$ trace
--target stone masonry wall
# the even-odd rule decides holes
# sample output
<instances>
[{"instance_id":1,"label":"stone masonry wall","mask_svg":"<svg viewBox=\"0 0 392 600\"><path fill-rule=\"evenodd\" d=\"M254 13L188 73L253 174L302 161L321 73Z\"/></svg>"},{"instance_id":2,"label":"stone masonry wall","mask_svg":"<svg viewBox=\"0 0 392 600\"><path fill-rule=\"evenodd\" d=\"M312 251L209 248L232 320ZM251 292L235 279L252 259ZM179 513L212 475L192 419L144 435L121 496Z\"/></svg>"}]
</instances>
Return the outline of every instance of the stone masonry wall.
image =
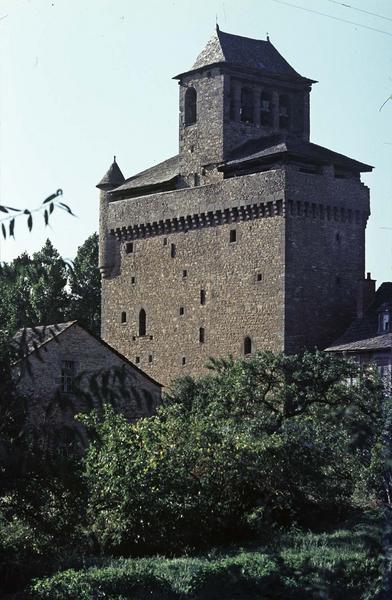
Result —
<instances>
[{"instance_id":1,"label":"stone masonry wall","mask_svg":"<svg viewBox=\"0 0 392 600\"><path fill-rule=\"evenodd\" d=\"M211 163L217 163L227 158L231 150L248 141L282 131L297 135L305 140L309 139L309 87L300 82L289 82L277 81L272 78L247 75L230 74L215 67L206 71L185 75L181 80L179 88L179 148L181 159L181 179L185 187L195 185L195 177L200 184L211 183L222 179L222 174L216 170L202 167ZM254 105L253 123L241 122L240 111L241 89L245 87L252 90ZM191 125L185 125L185 94L190 87L197 91L197 122ZM279 97L283 94L289 98L290 125L288 129L280 129L279 120ZM261 125L260 119L261 99L262 92L266 92L271 100L271 125L267 127Z\"/></svg>"},{"instance_id":2,"label":"stone masonry wall","mask_svg":"<svg viewBox=\"0 0 392 600\"><path fill-rule=\"evenodd\" d=\"M87 385L88 376L103 370L126 365L131 399L122 409L129 418L150 414L160 401L160 388L136 369L131 367L92 336L76 324L65 331L55 340L46 343L40 350L40 358L34 353L28 358L30 373L26 372L18 384L19 391L25 395L35 400L36 404L44 410L48 401L52 400L59 389L62 365L62 361L76 361L76 375L86 374L85 381Z\"/></svg>"},{"instance_id":3,"label":"stone masonry wall","mask_svg":"<svg viewBox=\"0 0 392 600\"><path fill-rule=\"evenodd\" d=\"M277 351L283 349L284 303L283 259L284 255L284 221L281 216L267 219L223 225L134 241L134 253L122 256L120 276L104 282L104 293L110 298L105 305L105 339L154 378L167 386L175 377L188 374L199 375L210 356L241 355L245 336L251 336L254 349L269 349ZM140 338L138 330L139 313L142 308L146 311L147 323L146 335ZM199 337L200 326L205 329L205 342L200 344ZM236 230L237 241L230 243L230 232ZM176 257L171 257L171 244L175 245ZM126 323L121 323L121 312L126 312ZM201 289L205 294L205 304L201 305ZM257 278L259 273L262 278L260 282Z\"/></svg>"},{"instance_id":4,"label":"stone masonry wall","mask_svg":"<svg viewBox=\"0 0 392 600\"><path fill-rule=\"evenodd\" d=\"M283 196L285 174L282 170L226 180L213 185L153 195L146 198L126 200L109 204L110 228L118 233L121 250L121 262L118 275L103 280L103 338L161 383L168 385L176 377L188 374L198 375L204 372L204 366L210 356L242 355L245 336L251 336L253 349L283 350L284 340L284 218L271 210ZM134 238L132 254L125 251L130 232L124 227L148 222L158 227L158 221L169 221L183 215L200 215L259 203L265 204L265 218L253 218L250 210L243 221L240 213L231 212L228 222L215 223L211 218L208 226L185 225L181 231L169 230L149 237ZM147 331L145 336L138 336L138 316L142 308L147 312ZM205 341L199 342L199 329L204 327ZM230 230L236 230L236 242L230 242ZM201 289L205 294L205 305L201 304ZM126 322L121 324L121 315L126 312ZM172 243L175 247L175 257L172 257Z\"/></svg>"},{"instance_id":5,"label":"stone masonry wall","mask_svg":"<svg viewBox=\"0 0 392 600\"><path fill-rule=\"evenodd\" d=\"M297 168L287 166L276 170L223 180L214 184L113 202L108 205L107 227L117 239L117 263L110 276L103 279L102 337L162 384L167 385L176 377L187 374L200 375L209 356L242 355L245 336L252 337L252 350L296 351L305 347L324 346L341 332L355 310L357 287L364 274L364 233L369 210L368 189L356 178L345 179L335 178L332 166L319 175L299 172ZM139 314L141 309L146 310L147 324L146 335L139 336ZM230 231L236 229L236 242L230 242ZM204 329L205 341L199 342L200 328ZM205 294L205 304L200 303L201 289ZM126 250L132 239L132 253Z\"/></svg>"},{"instance_id":6,"label":"stone masonry wall","mask_svg":"<svg viewBox=\"0 0 392 600\"><path fill-rule=\"evenodd\" d=\"M315 175L306 174L290 169L287 174L286 207L286 274L285 278L286 316L286 335L285 350L291 352L300 350L304 347L326 347L343 332L355 315L359 281L363 279L365 272L365 229L369 211L369 190L356 179L336 179L331 169L323 174Z\"/></svg>"},{"instance_id":7,"label":"stone masonry wall","mask_svg":"<svg viewBox=\"0 0 392 600\"><path fill-rule=\"evenodd\" d=\"M224 81L223 76L218 68L211 68L207 77L205 73L195 73L182 79L180 84L179 113L179 146L181 158L181 174L184 181L188 186L193 186L195 173L200 179L200 183L206 183L212 180L222 179L222 175L214 171L212 176L210 171L206 172L202 170L202 165L223 161L223 125L224 95L223 91ZM197 119L196 124L185 126L185 113L184 100L187 89L193 87L197 93Z\"/></svg>"}]
</instances>

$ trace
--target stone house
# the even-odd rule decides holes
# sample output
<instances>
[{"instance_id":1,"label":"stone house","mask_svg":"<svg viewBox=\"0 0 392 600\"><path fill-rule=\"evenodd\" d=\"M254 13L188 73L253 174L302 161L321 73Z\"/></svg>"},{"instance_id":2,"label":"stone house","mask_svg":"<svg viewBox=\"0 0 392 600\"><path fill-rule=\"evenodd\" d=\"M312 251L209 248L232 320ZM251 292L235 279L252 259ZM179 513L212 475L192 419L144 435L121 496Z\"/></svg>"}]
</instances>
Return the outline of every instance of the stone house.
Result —
<instances>
[{"instance_id":1,"label":"stone house","mask_svg":"<svg viewBox=\"0 0 392 600\"><path fill-rule=\"evenodd\" d=\"M66 409L66 413L75 413L97 405L100 400L111 399L125 415L131 420L141 416L151 415L161 400L161 385L148 375L144 373L116 350L80 326L76 320L54 325L23 329L14 337L14 344L24 356L15 364L15 376L19 393L29 400L29 405L34 407L35 418L40 419L46 414L49 404L56 398Z\"/></svg>"},{"instance_id":2,"label":"stone house","mask_svg":"<svg viewBox=\"0 0 392 600\"><path fill-rule=\"evenodd\" d=\"M370 213L368 188L361 182L361 172L370 172L372 167L310 142L310 91L315 81L298 74L269 41L251 39L223 32L218 27L190 70L176 76L179 86L179 154L126 179L115 160L97 186L100 190L100 267L102 275L102 338L164 385L185 374L201 375L209 357L246 355L257 350L296 352L305 348L326 347L344 331L355 316L358 282L365 278L365 228Z\"/></svg>"},{"instance_id":3,"label":"stone house","mask_svg":"<svg viewBox=\"0 0 392 600\"><path fill-rule=\"evenodd\" d=\"M367 288L364 296L365 302L360 300L356 317L346 331L327 348L328 352L340 353L354 360L362 367L372 364L376 365L379 373L383 380L387 390L392 390L392 282L383 282L375 293L375 284L368 273Z\"/></svg>"}]
</instances>

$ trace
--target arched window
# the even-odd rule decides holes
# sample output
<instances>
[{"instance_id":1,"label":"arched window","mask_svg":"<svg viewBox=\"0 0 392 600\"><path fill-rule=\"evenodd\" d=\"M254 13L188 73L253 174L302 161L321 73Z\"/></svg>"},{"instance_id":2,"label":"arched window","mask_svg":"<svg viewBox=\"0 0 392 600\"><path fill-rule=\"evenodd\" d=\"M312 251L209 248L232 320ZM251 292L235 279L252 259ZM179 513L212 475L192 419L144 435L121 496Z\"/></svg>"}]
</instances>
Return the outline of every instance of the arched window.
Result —
<instances>
[{"instance_id":1,"label":"arched window","mask_svg":"<svg viewBox=\"0 0 392 600\"><path fill-rule=\"evenodd\" d=\"M191 87L186 90L185 95L185 125L188 126L196 123L197 119L197 94L196 90L192 87Z\"/></svg>"},{"instance_id":2,"label":"arched window","mask_svg":"<svg viewBox=\"0 0 392 600\"><path fill-rule=\"evenodd\" d=\"M146 334L146 313L144 309L141 309L139 313L139 336L145 336Z\"/></svg>"},{"instance_id":3,"label":"arched window","mask_svg":"<svg viewBox=\"0 0 392 600\"><path fill-rule=\"evenodd\" d=\"M280 95L279 98L279 128L284 129L288 129L289 127L289 99L287 95Z\"/></svg>"},{"instance_id":4,"label":"arched window","mask_svg":"<svg viewBox=\"0 0 392 600\"><path fill-rule=\"evenodd\" d=\"M252 345L251 338L247 336L247 337L244 338L244 355L248 355L252 353Z\"/></svg>"},{"instance_id":5,"label":"arched window","mask_svg":"<svg viewBox=\"0 0 392 600\"><path fill-rule=\"evenodd\" d=\"M252 123L253 121L254 99L252 89L245 87L241 91L241 107L240 109L241 121L247 123Z\"/></svg>"},{"instance_id":6,"label":"arched window","mask_svg":"<svg viewBox=\"0 0 392 600\"><path fill-rule=\"evenodd\" d=\"M261 126L267 126L267 127L272 125L271 99L269 93L263 92L260 97L260 122Z\"/></svg>"}]
</instances>

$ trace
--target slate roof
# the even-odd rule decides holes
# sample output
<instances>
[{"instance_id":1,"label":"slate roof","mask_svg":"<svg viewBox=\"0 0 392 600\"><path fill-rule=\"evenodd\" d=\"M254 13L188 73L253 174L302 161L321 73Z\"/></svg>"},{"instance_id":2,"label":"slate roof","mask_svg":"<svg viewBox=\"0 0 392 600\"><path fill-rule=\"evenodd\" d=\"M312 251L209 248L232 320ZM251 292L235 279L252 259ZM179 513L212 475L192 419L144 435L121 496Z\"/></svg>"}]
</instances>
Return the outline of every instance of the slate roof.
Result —
<instances>
[{"instance_id":1,"label":"slate roof","mask_svg":"<svg viewBox=\"0 0 392 600\"><path fill-rule=\"evenodd\" d=\"M112 194L120 194L124 192L128 192L139 189L154 187L158 187L166 183L174 182L179 174L179 155L176 155L125 180L122 184L111 191Z\"/></svg>"},{"instance_id":2,"label":"slate roof","mask_svg":"<svg viewBox=\"0 0 392 600\"><path fill-rule=\"evenodd\" d=\"M350 352L363 352L377 350L392 350L392 333L386 333L374 337L345 344L335 345L326 349L327 351Z\"/></svg>"},{"instance_id":3,"label":"slate roof","mask_svg":"<svg viewBox=\"0 0 392 600\"><path fill-rule=\"evenodd\" d=\"M384 282L378 289L373 302L366 312L362 319L355 319L343 335L334 342L330 347L326 348L327 351L345 351L349 352L362 351L370 351L380 349L392 349L392 333L388 333L377 335L378 323L378 311L382 304L392 302L392 282Z\"/></svg>"},{"instance_id":4,"label":"slate roof","mask_svg":"<svg viewBox=\"0 0 392 600\"><path fill-rule=\"evenodd\" d=\"M235 66L252 70L263 71L267 74L282 76L292 79L299 79L310 82L314 81L304 78L298 74L281 55L269 40L265 41L239 36L221 31L218 26L213 35L197 58L191 70L192 71L198 70L212 65L224 63L231 66ZM182 73L174 78L181 78Z\"/></svg>"},{"instance_id":5,"label":"slate roof","mask_svg":"<svg viewBox=\"0 0 392 600\"><path fill-rule=\"evenodd\" d=\"M240 166L245 163L258 162L268 162L274 157L289 157L314 163L329 164L334 164L341 167L360 172L368 172L372 170L372 166L360 162L316 144L285 134L275 134L268 137L262 137L249 141L233 150L226 161L220 165L220 170L224 170L228 167Z\"/></svg>"},{"instance_id":6,"label":"slate roof","mask_svg":"<svg viewBox=\"0 0 392 600\"><path fill-rule=\"evenodd\" d=\"M124 176L119 167L116 161L116 157L114 157L114 160L107 172L101 180L96 187L101 188L108 186L118 186L122 184L125 180Z\"/></svg>"}]
</instances>

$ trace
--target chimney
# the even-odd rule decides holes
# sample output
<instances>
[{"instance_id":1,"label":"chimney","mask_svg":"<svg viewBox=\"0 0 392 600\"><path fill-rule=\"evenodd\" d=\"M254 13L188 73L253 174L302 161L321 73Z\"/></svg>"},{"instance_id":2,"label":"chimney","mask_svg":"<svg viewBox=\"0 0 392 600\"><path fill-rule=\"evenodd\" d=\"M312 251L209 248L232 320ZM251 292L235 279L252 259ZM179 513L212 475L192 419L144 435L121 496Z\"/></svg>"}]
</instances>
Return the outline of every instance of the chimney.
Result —
<instances>
[{"instance_id":1,"label":"chimney","mask_svg":"<svg viewBox=\"0 0 392 600\"><path fill-rule=\"evenodd\" d=\"M362 319L367 309L370 305L374 299L375 295L375 288L376 280L371 279L371 274L367 273L367 278L358 282L357 309L357 318Z\"/></svg>"}]
</instances>

